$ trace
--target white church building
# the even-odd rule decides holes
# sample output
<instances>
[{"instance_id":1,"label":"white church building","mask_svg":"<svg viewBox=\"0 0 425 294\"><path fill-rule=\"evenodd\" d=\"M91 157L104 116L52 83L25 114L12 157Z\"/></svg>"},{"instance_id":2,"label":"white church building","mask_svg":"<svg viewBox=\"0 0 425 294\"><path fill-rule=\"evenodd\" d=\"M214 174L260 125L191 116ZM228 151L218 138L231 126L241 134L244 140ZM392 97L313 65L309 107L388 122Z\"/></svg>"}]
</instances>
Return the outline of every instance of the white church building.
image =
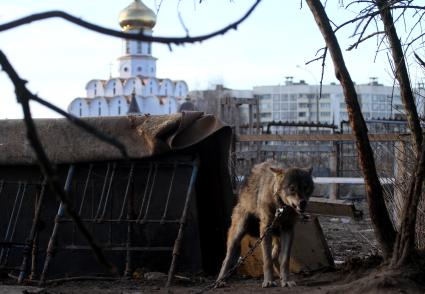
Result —
<instances>
[{"instance_id":1,"label":"white church building","mask_svg":"<svg viewBox=\"0 0 425 294\"><path fill-rule=\"evenodd\" d=\"M168 114L178 112L188 93L188 86L184 80L173 81L166 78L162 79L156 77L156 58L152 56L152 47L150 42L131 40L123 40L123 55L118 58L119 66L119 77L112 77L108 80L94 79L88 82L86 86L86 97L75 98L68 107L68 112L78 117L119 116L130 114ZM152 30L156 23L156 16L154 12L139 0L134 0L131 4L121 11L119 17L119 24L124 32L138 34L141 30L146 35L152 35Z\"/></svg>"}]
</instances>

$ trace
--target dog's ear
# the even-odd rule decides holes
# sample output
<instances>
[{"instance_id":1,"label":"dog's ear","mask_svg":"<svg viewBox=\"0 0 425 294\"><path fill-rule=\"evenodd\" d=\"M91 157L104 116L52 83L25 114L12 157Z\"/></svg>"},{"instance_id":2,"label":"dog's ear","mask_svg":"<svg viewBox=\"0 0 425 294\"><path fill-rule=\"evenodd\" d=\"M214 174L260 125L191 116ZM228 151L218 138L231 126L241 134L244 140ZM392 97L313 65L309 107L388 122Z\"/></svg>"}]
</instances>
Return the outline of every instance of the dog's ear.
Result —
<instances>
[{"instance_id":1,"label":"dog's ear","mask_svg":"<svg viewBox=\"0 0 425 294\"><path fill-rule=\"evenodd\" d=\"M270 167L270 170L277 175L282 175L284 172L285 171L281 168L274 167Z\"/></svg>"},{"instance_id":2,"label":"dog's ear","mask_svg":"<svg viewBox=\"0 0 425 294\"><path fill-rule=\"evenodd\" d=\"M311 176L312 175L313 167L310 167L308 168L303 169Z\"/></svg>"}]
</instances>

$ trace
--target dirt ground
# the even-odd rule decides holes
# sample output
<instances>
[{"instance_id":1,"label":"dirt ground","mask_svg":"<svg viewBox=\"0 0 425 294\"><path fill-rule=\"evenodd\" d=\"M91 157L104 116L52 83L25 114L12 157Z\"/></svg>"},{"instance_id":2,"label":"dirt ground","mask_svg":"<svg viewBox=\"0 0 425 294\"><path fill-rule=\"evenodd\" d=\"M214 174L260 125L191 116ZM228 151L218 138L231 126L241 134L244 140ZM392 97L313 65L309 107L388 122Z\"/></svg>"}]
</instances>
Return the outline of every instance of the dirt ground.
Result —
<instances>
[{"instance_id":1,"label":"dirt ground","mask_svg":"<svg viewBox=\"0 0 425 294\"><path fill-rule=\"evenodd\" d=\"M342 293L346 294L387 293L425 293L425 277L417 277L417 271L408 270L398 271L389 271L379 265L381 261L374 236L370 221L366 213L362 220L356 221L349 218L333 217L323 217L319 218L325 236L334 258L336 269L325 269L314 272L296 274L291 277L298 283L296 288L282 288L278 287L265 289L261 288L261 280L238 276L233 276L223 288L209 290L204 293L283 293ZM9 294L21 293L68 294L72 293L81 294L113 294L118 293L125 294L148 293L199 293L214 282L214 277L177 275L171 288L167 291L164 286L166 282L166 275L162 273L141 273L134 275L135 279L78 281L51 284L44 288L12 288L4 285L12 283L7 280L0 281L0 293ZM358 208L363 209L363 204L357 204ZM424 281L420 285L416 281Z\"/></svg>"}]
</instances>

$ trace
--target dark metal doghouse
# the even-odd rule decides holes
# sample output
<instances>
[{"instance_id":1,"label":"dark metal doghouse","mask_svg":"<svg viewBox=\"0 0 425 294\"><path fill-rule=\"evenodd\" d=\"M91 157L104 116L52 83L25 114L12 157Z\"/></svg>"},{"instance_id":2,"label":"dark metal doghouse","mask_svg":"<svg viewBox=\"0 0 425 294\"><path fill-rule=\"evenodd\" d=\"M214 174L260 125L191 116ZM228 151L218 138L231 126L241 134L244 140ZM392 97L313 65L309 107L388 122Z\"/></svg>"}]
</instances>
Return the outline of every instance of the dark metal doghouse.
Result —
<instances>
[{"instance_id":1,"label":"dark metal doghouse","mask_svg":"<svg viewBox=\"0 0 425 294\"><path fill-rule=\"evenodd\" d=\"M231 130L212 116L205 116L199 113L184 113L168 116L154 116L91 118L87 122L120 140L126 146L130 159L123 158L117 149L76 128L64 119L37 120L37 128L44 147L51 161L56 164L58 175L74 209L108 258L121 275L131 275L136 268L160 271L178 271L216 273L225 252L225 236L233 201L228 165L228 160ZM26 279L43 282L49 279L74 276L105 274L105 270L96 262L90 247L49 188L36 163L36 159L25 137L25 127L21 120L5 120L0 123L0 271L6 272L22 281Z\"/></svg>"}]
</instances>

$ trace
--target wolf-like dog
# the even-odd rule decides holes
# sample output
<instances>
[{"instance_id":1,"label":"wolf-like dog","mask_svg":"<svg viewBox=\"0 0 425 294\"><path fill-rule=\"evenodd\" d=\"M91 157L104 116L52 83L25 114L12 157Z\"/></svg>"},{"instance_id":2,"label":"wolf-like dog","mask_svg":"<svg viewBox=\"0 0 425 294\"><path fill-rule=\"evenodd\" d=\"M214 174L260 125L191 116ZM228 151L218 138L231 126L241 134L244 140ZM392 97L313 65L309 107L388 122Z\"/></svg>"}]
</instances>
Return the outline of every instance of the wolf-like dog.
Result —
<instances>
[{"instance_id":1,"label":"wolf-like dog","mask_svg":"<svg viewBox=\"0 0 425 294\"><path fill-rule=\"evenodd\" d=\"M239 257L242 238L247 234L257 237L263 234L274 219L276 209L284 208L283 213L273 227L270 234L266 234L262 242L263 268L264 280L261 287L277 286L273 280L273 264L280 272L280 286L285 287L294 287L296 282L288 280L290 254L294 232L294 226L299 215L305 211L309 198L313 192L314 186L311 169L291 168L283 169L274 161L268 161L256 165L252 168L251 173L242 185L237 203L232 212L231 225L228 231L227 242L227 252L217 279L219 286L224 283L223 279L226 278L226 274Z\"/></svg>"}]
</instances>

